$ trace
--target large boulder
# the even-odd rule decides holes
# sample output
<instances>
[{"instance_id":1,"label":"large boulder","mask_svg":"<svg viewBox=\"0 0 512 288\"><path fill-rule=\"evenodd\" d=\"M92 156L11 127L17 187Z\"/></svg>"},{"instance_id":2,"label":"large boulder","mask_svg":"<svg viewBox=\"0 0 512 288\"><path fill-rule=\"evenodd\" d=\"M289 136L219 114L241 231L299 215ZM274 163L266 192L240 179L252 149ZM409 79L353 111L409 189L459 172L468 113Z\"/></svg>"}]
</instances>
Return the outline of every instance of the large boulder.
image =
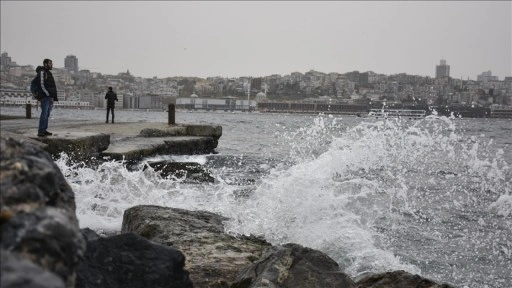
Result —
<instances>
[{"instance_id":1,"label":"large boulder","mask_svg":"<svg viewBox=\"0 0 512 288\"><path fill-rule=\"evenodd\" d=\"M2 208L10 210L14 213L23 211L26 212L31 212L39 208L50 206L63 209L70 214L74 215L76 207L74 193L50 155L39 147L26 143L24 144L12 138L5 138L2 136L0 144L1 152L0 150L1 162L0 161L1 172L0 187L2 192L0 196Z\"/></svg>"},{"instance_id":2,"label":"large boulder","mask_svg":"<svg viewBox=\"0 0 512 288\"><path fill-rule=\"evenodd\" d=\"M272 245L255 237L242 237L238 238L224 233L224 227L222 223L226 218L208 211L190 211L182 209L153 206L136 206L125 210L123 218L122 232L134 232L155 242L174 247L183 252L186 257L185 266L195 287L227 287L228 283L233 282L241 269L259 259L265 250Z\"/></svg>"},{"instance_id":3,"label":"large boulder","mask_svg":"<svg viewBox=\"0 0 512 288\"><path fill-rule=\"evenodd\" d=\"M256 288L260 287L293 288L325 288L330 287L351 288L356 286L350 277L341 271L339 265L325 253L296 244L290 243L280 246L275 246L270 249L257 261L252 264L239 274L236 282L231 285L231 288Z\"/></svg>"},{"instance_id":4,"label":"large boulder","mask_svg":"<svg viewBox=\"0 0 512 288\"><path fill-rule=\"evenodd\" d=\"M62 279L55 274L44 269L30 261L25 259L18 255L1 249L0 254L1 257L0 262L1 272L2 276L0 278L0 287L5 288L65 288L65 285Z\"/></svg>"},{"instance_id":5,"label":"large boulder","mask_svg":"<svg viewBox=\"0 0 512 288\"><path fill-rule=\"evenodd\" d=\"M179 162L167 161L163 160L163 161L148 162L144 165L143 170L147 170L148 166L154 169L154 171L159 172L163 178L171 177L175 177L179 179L184 179L190 182L214 182L214 179L210 172L204 168L201 164L193 162Z\"/></svg>"},{"instance_id":6,"label":"large boulder","mask_svg":"<svg viewBox=\"0 0 512 288\"><path fill-rule=\"evenodd\" d=\"M438 284L431 280L422 277L418 275L409 273L402 270L397 271L388 272L367 276L360 280L356 283L358 288L453 288L453 286L446 284Z\"/></svg>"},{"instance_id":7,"label":"large boulder","mask_svg":"<svg viewBox=\"0 0 512 288\"><path fill-rule=\"evenodd\" d=\"M76 288L189 288L193 287L187 272L183 270L185 259L184 255L174 248L155 243L133 233L128 233L102 238L90 230L82 230L87 240L87 249L84 257L84 261L80 263L77 272Z\"/></svg>"},{"instance_id":8,"label":"large boulder","mask_svg":"<svg viewBox=\"0 0 512 288\"><path fill-rule=\"evenodd\" d=\"M1 248L34 263L43 269L58 275L68 287L74 287L75 279L75 269L85 250L85 242L79 230L78 223L75 212L76 207L74 193L50 155L39 147L27 143L23 143L11 138L2 136L0 140L0 202ZM2 271L2 277L10 277L11 273L20 273L11 270Z\"/></svg>"}]
</instances>

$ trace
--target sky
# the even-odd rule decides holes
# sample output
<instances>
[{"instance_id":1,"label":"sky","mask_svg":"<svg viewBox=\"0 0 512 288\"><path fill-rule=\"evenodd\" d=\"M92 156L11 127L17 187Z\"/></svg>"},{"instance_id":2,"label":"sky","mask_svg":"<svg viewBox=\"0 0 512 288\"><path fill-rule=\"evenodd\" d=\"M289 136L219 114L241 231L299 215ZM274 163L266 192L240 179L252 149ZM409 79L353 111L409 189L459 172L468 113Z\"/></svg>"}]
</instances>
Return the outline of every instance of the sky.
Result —
<instances>
[{"instance_id":1,"label":"sky","mask_svg":"<svg viewBox=\"0 0 512 288\"><path fill-rule=\"evenodd\" d=\"M286 75L295 72L303 73L312 70L328 73L332 72L371 71L388 75L399 73L435 77L435 68L443 58L450 67L450 77L474 79L483 72L490 71L501 80L512 74L512 1L254 1L7 1L1 0L0 50L7 53L19 65L40 65L44 58L52 59L55 67L63 67L66 55L76 55L80 69L114 75L129 70L134 76L163 78L176 76L215 77L268 76L274 74Z\"/></svg>"}]
</instances>

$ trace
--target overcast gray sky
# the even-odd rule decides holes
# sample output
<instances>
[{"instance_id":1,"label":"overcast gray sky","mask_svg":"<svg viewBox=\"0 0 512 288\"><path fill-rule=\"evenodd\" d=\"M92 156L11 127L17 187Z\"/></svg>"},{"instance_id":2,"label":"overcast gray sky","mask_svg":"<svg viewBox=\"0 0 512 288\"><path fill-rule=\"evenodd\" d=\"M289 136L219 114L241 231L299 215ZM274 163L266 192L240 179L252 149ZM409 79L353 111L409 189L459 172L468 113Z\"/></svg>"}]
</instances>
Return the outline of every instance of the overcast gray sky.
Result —
<instances>
[{"instance_id":1,"label":"overcast gray sky","mask_svg":"<svg viewBox=\"0 0 512 288\"><path fill-rule=\"evenodd\" d=\"M225 77L283 75L293 72L306 72L312 69L323 72L371 71L387 74L403 73L435 77L435 67L443 57L451 67L451 77L476 79L477 74L490 70L501 80L506 76L512 76L512 1L408 1L310 1L239 1L195 1L189 2L167 1L54 1L1 1L1 51L6 52L19 64L39 65L45 57L52 59L55 67L63 67L65 57L71 53L79 58L79 68L107 74L115 74L129 70L133 75L142 77L195 76L199 77L220 76Z\"/></svg>"}]
</instances>

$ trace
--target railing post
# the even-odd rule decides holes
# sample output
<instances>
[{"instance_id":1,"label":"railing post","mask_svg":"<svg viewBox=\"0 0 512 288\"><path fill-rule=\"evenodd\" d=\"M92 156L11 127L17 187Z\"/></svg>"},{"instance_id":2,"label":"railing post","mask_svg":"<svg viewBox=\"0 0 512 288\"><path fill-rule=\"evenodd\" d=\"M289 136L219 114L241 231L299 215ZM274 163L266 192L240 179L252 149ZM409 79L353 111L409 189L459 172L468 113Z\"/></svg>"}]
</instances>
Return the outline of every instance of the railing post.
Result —
<instances>
[{"instance_id":1,"label":"railing post","mask_svg":"<svg viewBox=\"0 0 512 288\"><path fill-rule=\"evenodd\" d=\"M26 119L31 119L31 103L27 103L26 106Z\"/></svg>"},{"instance_id":2,"label":"railing post","mask_svg":"<svg viewBox=\"0 0 512 288\"><path fill-rule=\"evenodd\" d=\"M174 125L175 123L175 104L171 104L173 103L169 104L168 105L168 124L170 125Z\"/></svg>"}]
</instances>

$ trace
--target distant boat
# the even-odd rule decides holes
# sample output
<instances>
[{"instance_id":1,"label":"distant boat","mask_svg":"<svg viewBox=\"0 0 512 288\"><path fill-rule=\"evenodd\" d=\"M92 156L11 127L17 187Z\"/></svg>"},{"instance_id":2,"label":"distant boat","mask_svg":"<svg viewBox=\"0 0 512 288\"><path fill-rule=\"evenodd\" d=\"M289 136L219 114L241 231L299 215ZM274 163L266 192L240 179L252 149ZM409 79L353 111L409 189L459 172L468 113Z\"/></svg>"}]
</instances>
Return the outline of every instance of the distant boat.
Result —
<instances>
[{"instance_id":1,"label":"distant boat","mask_svg":"<svg viewBox=\"0 0 512 288\"><path fill-rule=\"evenodd\" d=\"M425 110L411 109L370 109L368 116L388 118L402 118L417 119L421 119L426 117L426 112Z\"/></svg>"}]
</instances>

